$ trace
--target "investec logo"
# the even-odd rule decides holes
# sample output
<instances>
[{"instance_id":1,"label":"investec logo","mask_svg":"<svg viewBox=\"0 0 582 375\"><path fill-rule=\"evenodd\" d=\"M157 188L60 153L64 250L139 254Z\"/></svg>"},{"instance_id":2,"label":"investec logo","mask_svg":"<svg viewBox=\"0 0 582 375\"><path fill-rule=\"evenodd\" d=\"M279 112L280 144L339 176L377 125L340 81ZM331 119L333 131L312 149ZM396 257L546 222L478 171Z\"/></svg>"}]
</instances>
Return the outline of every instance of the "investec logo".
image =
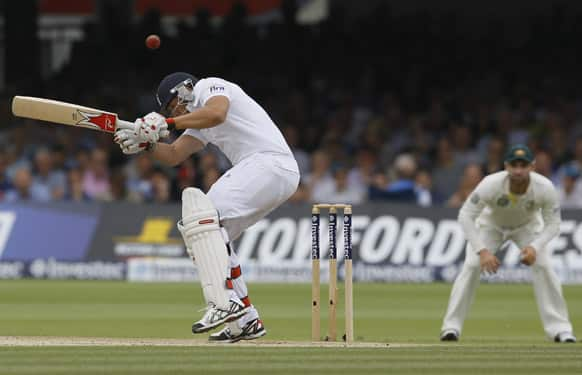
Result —
<instances>
[{"instance_id":1,"label":"investec logo","mask_svg":"<svg viewBox=\"0 0 582 375\"><path fill-rule=\"evenodd\" d=\"M121 257L144 256L154 256L179 257L183 255L185 250L181 239L168 237L175 224L173 218L159 217L150 217L145 220L140 233L136 236L126 236L114 238L115 245L114 248L115 255Z\"/></svg>"},{"instance_id":2,"label":"investec logo","mask_svg":"<svg viewBox=\"0 0 582 375\"><path fill-rule=\"evenodd\" d=\"M6 248L6 245L10 236L16 217L15 213L8 211L0 211L0 260Z\"/></svg>"}]
</instances>

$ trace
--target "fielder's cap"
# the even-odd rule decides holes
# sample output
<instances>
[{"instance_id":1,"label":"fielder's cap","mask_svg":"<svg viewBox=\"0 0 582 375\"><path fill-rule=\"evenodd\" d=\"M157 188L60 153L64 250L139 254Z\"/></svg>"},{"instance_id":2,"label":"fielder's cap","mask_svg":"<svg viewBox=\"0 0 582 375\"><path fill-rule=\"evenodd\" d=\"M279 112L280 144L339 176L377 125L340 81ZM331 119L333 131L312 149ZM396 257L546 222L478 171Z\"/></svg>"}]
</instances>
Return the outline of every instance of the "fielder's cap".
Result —
<instances>
[{"instance_id":1,"label":"fielder's cap","mask_svg":"<svg viewBox=\"0 0 582 375\"><path fill-rule=\"evenodd\" d=\"M161 111L164 111L172 99L178 95L177 91L173 89L180 84L185 82L189 80L194 84L199 80L190 74L182 72L175 72L164 77L157 88L156 97L157 102L160 107Z\"/></svg>"},{"instance_id":2,"label":"fielder's cap","mask_svg":"<svg viewBox=\"0 0 582 375\"><path fill-rule=\"evenodd\" d=\"M517 160L521 160L531 164L534 160L534 156L530 149L526 145L518 144L511 147L507 152L504 160L509 163Z\"/></svg>"}]
</instances>

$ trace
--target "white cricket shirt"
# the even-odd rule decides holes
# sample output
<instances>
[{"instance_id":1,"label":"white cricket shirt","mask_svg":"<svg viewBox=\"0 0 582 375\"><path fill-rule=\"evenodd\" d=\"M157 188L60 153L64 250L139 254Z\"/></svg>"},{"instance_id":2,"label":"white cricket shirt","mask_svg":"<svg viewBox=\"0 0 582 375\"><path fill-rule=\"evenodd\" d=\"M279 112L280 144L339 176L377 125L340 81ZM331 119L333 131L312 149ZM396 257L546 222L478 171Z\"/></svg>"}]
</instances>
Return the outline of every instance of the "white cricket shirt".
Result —
<instances>
[{"instance_id":1,"label":"white cricket shirt","mask_svg":"<svg viewBox=\"0 0 582 375\"><path fill-rule=\"evenodd\" d=\"M184 134L198 138L205 144L211 143L217 146L227 157L234 166L248 156L259 153L287 156L291 159L285 167L299 172L291 151L283 136L266 111L237 85L223 79L211 77L199 80L194 87L194 107L199 108L205 105L208 100L215 96L224 96L228 98L230 103L225 121L217 126L205 129L186 129ZM282 158L283 162L288 158Z\"/></svg>"},{"instance_id":2,"label":"white cricket shirt","mask_svg":"<svg viewBox=\"0 0 582 375\"><path fill-rule=\"evenodd\" d=\"M510 193L508 171L502 171L487 176L481 181L462 206L459 215L459 219L467 238L476 253L485 247L479 235L477 224L492 227L502 231L510 232L524 228L530 229L534 232L539 232L538 237L530 244L537 250L544 248L547 243L559 233L559 227L561 219L559 202L557 193L551 181L545 177L535 172L530 172L530 182L525 194L517 195Z\"/></svg>"}]
</instances>

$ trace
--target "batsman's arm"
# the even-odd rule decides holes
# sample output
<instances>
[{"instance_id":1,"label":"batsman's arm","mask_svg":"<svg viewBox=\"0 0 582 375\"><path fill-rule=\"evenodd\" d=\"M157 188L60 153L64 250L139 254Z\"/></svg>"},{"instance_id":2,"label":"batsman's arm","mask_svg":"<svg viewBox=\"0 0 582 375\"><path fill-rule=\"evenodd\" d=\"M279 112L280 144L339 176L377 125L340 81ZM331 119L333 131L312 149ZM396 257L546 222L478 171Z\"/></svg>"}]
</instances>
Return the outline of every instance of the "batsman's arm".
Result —
<instances>
[{"instance_id":1,"label":"batsman's arm","mask_svg":"<svg viewBox=\"0 0 582 375\"><path fill-rule=\"evenodd\" d=\"M176 129L184 130L189 128L194 129L201 129L210 128L219 125L225 121L230 104L229 100L226 96L218 95L210 98L203 107L197 109L190 113L179 116L173 118L174 125Z\"/></svg>"},{"instance_id":2,"label":"batsman's arm","mask_svg":"<svg viewBox=\"0 0 582 375\"><path fill-rule=\"evenodd\" d=\"M154 158L169 166L175 166L181 163L191 155L203 149L205 146L201 141L194 137L183 135L176 139L173 143L169 144L165 143L155 143L151 145L150 150Z\"/></svg>"},{"instance_id":3,"label":"batsman's arm","mask_svg":"<svg viewBox=\"0 0 582 375\"><path fill-rule=\"evenodd\" d=\"M549 241L558 235L560 231L561 215L561 211L558 197L555 188L552 186L546 194L544 194L545 199L541 208L541 212L544 223L544 228L537 238L530 245L537 251L539 251L545 247Z\"/></svg>"}]
</instances>

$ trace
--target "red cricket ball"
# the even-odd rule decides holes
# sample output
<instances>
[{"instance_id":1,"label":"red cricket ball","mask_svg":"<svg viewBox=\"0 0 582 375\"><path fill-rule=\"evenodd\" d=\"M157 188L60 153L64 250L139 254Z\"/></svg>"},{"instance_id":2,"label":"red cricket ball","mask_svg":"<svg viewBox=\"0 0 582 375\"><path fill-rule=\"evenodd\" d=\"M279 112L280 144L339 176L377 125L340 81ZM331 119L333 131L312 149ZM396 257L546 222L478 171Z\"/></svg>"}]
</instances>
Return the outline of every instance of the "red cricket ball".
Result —
<instances>
[{"instance_id":1,"label":"red cricket ball","mask_svg":"<svg viewBox=\"0 0 582 375\"><path fill-rule=\"evenodd\" d=\"M159 48L161 43L159 36L158 36L154 34L150 35L146 38L145 43L147 47L148 48L153 50Z\"/></svg>"}]
</instances>

